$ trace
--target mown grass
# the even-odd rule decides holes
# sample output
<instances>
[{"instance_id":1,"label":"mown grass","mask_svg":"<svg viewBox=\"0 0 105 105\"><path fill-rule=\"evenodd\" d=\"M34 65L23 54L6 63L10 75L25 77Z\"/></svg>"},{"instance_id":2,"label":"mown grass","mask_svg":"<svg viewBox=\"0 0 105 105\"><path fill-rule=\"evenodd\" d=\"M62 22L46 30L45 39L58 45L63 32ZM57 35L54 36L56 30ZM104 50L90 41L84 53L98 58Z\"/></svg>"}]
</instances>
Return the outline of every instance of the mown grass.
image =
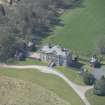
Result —
<instances>
[{"instance_id":1,"label":"mown grass","mask_svg":"<svg viewBox=\"0 0 105 105\"><path fill-rule=\"evenodd\" d=\"M81 71L71 68L61 67L57 67L57 70L61 72L67 77L69 78L67 79L69 79L75 83L81 85L85 85L83 81L83 79L79 72Z\"/></svg>"},{"instance_id":2,"label":"mown grass","mask_svg":"<svg viewBox=\"0 0 105 105\"><path fill-rule=\"evenodd\" d=\"M84 104L81 100L79 96L77 96L77 94L60 78L53 75L48 74L44 74L36 70L29 69L23 70L19 69L21 70L13 69L6 69L0 68L0 76L5 76L12 77L27 81L40 85L41 87L45 87L44 88L53 92L57 94L56 95L63 99L64 100L68 102L69 102L70 105L84 105Z\"/></svg>"},{"instance_id":3,"label":"mown grass","mask_svg":"<svg viewBox=\"0 0 105 105\"><path fill-rule=\"evenodd\" d=\"M53 92L46 89L34 83L28 82L21 80L13 78L2 76L0 78L0 104L3 105L70 105L70 104L59 97L54 93Z\"/></svg>"},{"instance_id":4,"label":"mown grass","mask_svg":"<svg viewBox=\"0 0 105 105\"><path fill-rule=\"evenodd\" d=\"M47 65L47 63L43 62L42 61L29 58L28 58L24 61L19 61L18 60L17 65Z\"/></svg>"},{"instance_id":5,"label":"mown grass","mask_svg":"<svg viewBox=\"0 0 105 105\"><path fill-rule=\"evenodd\" d=\"M7 64L12 65L10 64L14 65L12 64L17 65L49 65L47 63L42 61L30 58L26 58L28 59L22 61L14 60L7 62Z\"/></svg>"},{"instance_id":6,"label":"mown grass","mask_svg":"<svg viewBox=\"0 0 105 105\"><path fill-rule=\"evenodd\" d=\"M83 4L79 7L74 9L72 9L68 11L61 16L62 23L64 23L64 26L57 26L54 31L55 32L51 33L51 36L47 38L44 42L49 42L55 44L59 44L63 46L73 50L75 53L80 54L85 56L89 56L95 52L96 47L98 40L103 39L103 38L105 35L105 0L83 0Z\"/></svg>"},{"instance_id":7,"label":"mown grass","mask_svg":"<svg viewBox=\"0 0 105 105\"><path fill-rule=\"evenodd\" d=\"M89 101L91 104L92 105L105 105L105 96L98 96L93 94L93 90L89 90L88 92L87 90L86 96Z\"/></svg>"}]
</instances>

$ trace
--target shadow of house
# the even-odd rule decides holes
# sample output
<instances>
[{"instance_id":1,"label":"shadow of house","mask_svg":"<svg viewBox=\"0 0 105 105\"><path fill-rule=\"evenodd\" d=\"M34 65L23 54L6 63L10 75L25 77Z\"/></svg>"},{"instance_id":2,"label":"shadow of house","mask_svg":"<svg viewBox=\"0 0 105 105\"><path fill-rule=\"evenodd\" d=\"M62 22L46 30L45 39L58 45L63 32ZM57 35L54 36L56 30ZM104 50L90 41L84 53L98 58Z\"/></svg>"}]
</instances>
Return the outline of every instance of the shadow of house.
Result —
<instances>
[{"instance_id":1,"label":"shadow of house","mask_svg":"<svg viewBox=\"0 0 105 105\"><path fill-rule=\"evenodd\" d=\"M84 65L82 63L73 61L71 65L69 66L75 68L79 69Z\"/></svg>"},{"instance_id":2,"label":"shadow of house","mask_svg":"<svg viewBox=\"0 0 105 105\"><path fill-rule=\"evenodd\" d=\"M79 69L85 64L80 63L79 61L79 57L77 56L72 55L72 59L69 63L68 61L68 67L72 67L78 69Z\"/></svg>"}]
</instances>

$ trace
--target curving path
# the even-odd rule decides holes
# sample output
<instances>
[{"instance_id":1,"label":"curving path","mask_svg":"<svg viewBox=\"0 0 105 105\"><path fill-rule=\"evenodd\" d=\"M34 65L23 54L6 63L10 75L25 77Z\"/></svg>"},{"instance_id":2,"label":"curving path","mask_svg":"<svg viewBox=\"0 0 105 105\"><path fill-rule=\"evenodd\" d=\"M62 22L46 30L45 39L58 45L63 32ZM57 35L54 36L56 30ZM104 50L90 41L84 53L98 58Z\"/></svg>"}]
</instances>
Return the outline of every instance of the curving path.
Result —
<instances>
[{"instance_id":1,"label":"curving path","mask_svg":"<svg viewBox=\"0 0 105 105\"><path fill-rule=\"evenodd\" d=\"M90 86L84 86L78 85L74 83L70 80L63 74L62 73L57 71L56 69L50 68L46 66L41 66L37 65L39 66L35 65L29 65L25 66L27 65L22 66L10 65L1 64L0 67L6 68L10 68L23 69L36 69L40 71L41 72L46 73L53 74L60 77L61 78L71 87L72 87L73 90L79 95L81 99L85 104L86 105L91 105L85 96L86 91L94 87Z\"/></svg>"},{"instance_id":2,"label":"curving path","mask_svg":"<svg viewBox=\"0 0 105 105\"><path fill-rule=\"evenodd\" d=\"M93 74L96 79L100 79L104 74L105 77L105 66L104 66L100 68L93 68L92 74Z\"/></svg>"}]
</instances>

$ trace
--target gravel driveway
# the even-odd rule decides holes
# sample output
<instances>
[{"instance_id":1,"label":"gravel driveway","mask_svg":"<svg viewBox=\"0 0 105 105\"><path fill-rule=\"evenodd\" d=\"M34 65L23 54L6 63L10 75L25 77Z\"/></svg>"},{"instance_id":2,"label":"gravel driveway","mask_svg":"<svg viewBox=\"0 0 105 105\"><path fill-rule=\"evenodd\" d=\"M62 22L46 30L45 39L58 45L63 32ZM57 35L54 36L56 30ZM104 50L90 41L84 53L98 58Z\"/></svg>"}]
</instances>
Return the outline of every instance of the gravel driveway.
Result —
<instances>
[{"instance_id":1,"label":"gravel driveway","mask_svg":"<svg viewBox=\"0 0 105 105\"><path fill-rule=\"evenodd\" d=\"M105 77L105 67L100 67L102 68L94 68L92 72L92 73L96 79L100 79L104 74Z\"/></svg>"}]
</instances>

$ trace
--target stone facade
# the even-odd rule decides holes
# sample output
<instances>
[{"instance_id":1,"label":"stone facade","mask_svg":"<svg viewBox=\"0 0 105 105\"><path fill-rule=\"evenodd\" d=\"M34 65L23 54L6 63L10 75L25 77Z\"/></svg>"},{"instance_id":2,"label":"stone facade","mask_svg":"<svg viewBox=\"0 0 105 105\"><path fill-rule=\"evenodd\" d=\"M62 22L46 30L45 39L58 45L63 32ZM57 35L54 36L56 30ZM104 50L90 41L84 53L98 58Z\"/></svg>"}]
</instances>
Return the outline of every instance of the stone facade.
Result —
<instances>
[{"instance_id":1,"label":"stone facade","mask_svg":"<svg viewBox=\"0 0 105 105\"><path fill-rule=\"evenodd\" d=\"M52 46L52 47L48 45L46 45L42 47L39 52L40 52L40 57L41 61L48 62L50 66L51 63L53 63L58 66L66 66L70 63L72 59L72 55L69 51L68 49L62 48L60 46L56 45L57 46Z\"/></svg>"},{"instance_id":2,"label":"stone facade","mask_svg":"<svg viewBox=\"0 0 105 105\"><path fill-rule=\"evenodd\" d=\"M7 2L11 5L21 0L7 0Z\"/></svg>"}]
</instances>

